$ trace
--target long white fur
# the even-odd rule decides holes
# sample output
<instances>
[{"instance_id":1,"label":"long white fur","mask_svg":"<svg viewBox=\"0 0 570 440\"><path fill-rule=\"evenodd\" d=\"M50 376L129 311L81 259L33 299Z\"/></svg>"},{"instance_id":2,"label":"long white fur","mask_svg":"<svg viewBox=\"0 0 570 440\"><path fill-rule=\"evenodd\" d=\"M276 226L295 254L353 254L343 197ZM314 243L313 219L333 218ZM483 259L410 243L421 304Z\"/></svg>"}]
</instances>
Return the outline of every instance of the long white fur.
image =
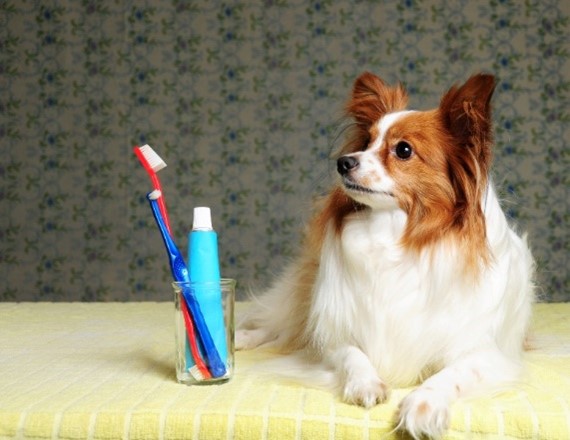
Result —
<instances>
[{"instance_id":1,"label":"long white fur","mask_svg":"<svg viewBox=\"0 0 570 440\"><path fill-rule=\"evenodd\" d=\"M490 183L481 203L485 215L487 236L493 260L476 281L464 276L453 240L439 242L418 256L404 252L398 244L406 222L406 214L386 199L376 206L368 199L376 196L362 193L362 202L373 208L352 213L346 217L340 240L330 223L322 247L319 267L313 293L307 332L324 369L306 368L301 377L317 381L327 368L333 372L326 386L339 392L345 401L369 407L385 400L389 388L422 383L401 402L397 426L407 431L415 438L441 436L448 425L450 404L458 398L515 380L519 371L522 349L521 343L527 330L533 296L532 276L533 260L525 239L518 236L510 227L501 208L494 187ZM250 348L267 343L279 344L280 340L289 334L294 313L290 280L304 262L298 259L265 295L259 298L259 303L236 335L237 348ZM394 117L380 128L384 133L398 117Z\"/></svg>"}]
</instances>

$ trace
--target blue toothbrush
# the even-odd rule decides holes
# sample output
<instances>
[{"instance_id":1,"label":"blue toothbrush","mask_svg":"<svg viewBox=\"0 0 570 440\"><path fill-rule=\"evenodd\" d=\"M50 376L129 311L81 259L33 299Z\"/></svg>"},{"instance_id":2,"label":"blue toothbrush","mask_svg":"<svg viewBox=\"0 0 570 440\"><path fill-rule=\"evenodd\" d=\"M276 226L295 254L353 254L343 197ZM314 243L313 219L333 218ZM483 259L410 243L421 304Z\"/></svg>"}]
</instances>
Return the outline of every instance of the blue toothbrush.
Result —
<instances>
[{"instance_id":1,"label":"blue toothbrush","mask_svg":"<svg viewBox=\"0 0 570 440\"><path fill-rule=\"evenodd\" d=\"M211 374L214 378L223 377L226 373L226 367L222 361L213 341L204 318L198 302L192 291L186 287L181 286L184 299L188 306L195 324L197 332L205 352ZM157 200L161 195L160 190L155 190L147 194L147 195L153 214L160 231L168 254L172 275L175 281L185 283L190 282L188 270L183 258L180 252L169 233L163 220Z\"/></svg>"}]
</instances>

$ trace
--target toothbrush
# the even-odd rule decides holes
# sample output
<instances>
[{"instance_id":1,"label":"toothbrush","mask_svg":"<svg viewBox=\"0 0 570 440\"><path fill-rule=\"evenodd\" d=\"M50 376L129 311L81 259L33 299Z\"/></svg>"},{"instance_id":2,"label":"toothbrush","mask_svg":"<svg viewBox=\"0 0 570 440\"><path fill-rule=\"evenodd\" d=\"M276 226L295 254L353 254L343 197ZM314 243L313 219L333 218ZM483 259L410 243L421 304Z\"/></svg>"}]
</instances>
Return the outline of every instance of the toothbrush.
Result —
<instances>
[{"instance_id":1,"label":"toothbrush","mask_svg":"<svg viewBox=\"0 0 570 440\"><path fill-rule=\"evenodd\" d=\"M154 189L162 192L162 188L157 175L158 172L167 166L167 165L155 151L147 144L141 147L136 146L132 149L147 172L152 182ZM158 202L163 219L169 234L172 235L172 233L168 215L164 199L164 197L159 197Z\"/></svg>"},{"instance_id":2,"label":"toothbrush","mask_svg":"<svg viewBox=\"0 0 570 440\"><path fill-rule=\"evenodd\" d=\"M199 337L205 352L209 365L210 372L214 378L223 377L226 373L226 367L222 361L213 341L198 302L191 289L182 287L182 293L192 317ZM155 190L146 195L162 236L166 248L173 277L176 282L190 282L188 270L181 254L167 230L164 222L162 218L157 199L161 199L161 191Z\"/></svg>"},{"instance_id":3,"label":"toothbrush","mask_svg":"<svg viewBox=\"0 0 570 440\"><path fill-rule=\"evenodd\" d=\"M191 352L195 365L189 368L189 372L195 379L200 380L210 379L212 377L203 360L198 347L194 326L185 301L183 297L180 300L180 306L185 324L185 326L187 333L187 339L189 343Z\"/></svg>"},{"instance_id":4,"label":"toothbrush","mask_svg":"<svg viewBox=\"0 0 570 440\"><path fill-rule=\"evenodd\" d=\"M206 366L199 350L196 338L195 329L186 304L185 300L181 297L180 306L184 321L187 334L187 339L189 343L192 358L189 358L187 353L187 367L192 359L193 358L195 365L192 365L189 369L190 374L197 380L202 380L211 378L211 375ZM161 215L160 209L156 209L151 201L151 206L157 223L162 234L166 234L168 236L170 243L173 240L166 230L163 219ZM161 197L161 193L160 190L156 190L146 196L150 201L152 196L160 208L158 201ZM175 281L181 281L176 278L176 275L175 277ZM166 244L167 239L163 237Z\"/></svg>"}]
</instances>

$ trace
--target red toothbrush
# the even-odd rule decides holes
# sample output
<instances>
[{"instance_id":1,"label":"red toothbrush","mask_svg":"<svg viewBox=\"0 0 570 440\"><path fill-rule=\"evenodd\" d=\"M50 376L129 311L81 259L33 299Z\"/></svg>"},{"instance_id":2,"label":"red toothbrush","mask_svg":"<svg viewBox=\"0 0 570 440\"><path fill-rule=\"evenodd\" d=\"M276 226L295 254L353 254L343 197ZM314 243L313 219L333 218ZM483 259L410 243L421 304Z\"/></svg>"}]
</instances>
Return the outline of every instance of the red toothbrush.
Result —
<instances>
[{"instance_id":1,"label":"red toothbrush","mask_svg":"<svg viewBox=\"0 0 570 440\"><path fill-rule=\"evenodd\" d=\"M159 180L157 174L159 171L167 166L165 162L160 157L148 144L141 147L136 146L132 149L147 172L152 182L154 190L159 190L163 194L162 188ZM172 233L166 207L164 200L164 196L158 198L158 204L167 229L172 237Z\"/></svg>"}]
</instances>

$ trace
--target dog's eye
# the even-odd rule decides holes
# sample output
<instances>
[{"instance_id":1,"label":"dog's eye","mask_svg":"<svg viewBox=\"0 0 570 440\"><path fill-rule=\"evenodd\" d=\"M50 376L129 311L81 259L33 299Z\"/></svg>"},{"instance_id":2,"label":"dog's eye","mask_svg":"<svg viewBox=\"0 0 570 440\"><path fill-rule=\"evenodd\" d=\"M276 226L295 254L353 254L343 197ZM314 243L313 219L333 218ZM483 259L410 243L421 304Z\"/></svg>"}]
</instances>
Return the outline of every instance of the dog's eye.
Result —
<instances>
[{"instance_id":1,"label":"dog's eye","mask_svg":"<svg viewBox=\"0 0 570 440\"><path fill-rule=\"evenodd\" d=\"M401 141L396 144L395 150L396 156L400 159L404 160L409 159L412 155L413 151L412 147L408 142L404 141Z\"/></svg>"}]
</instances>

